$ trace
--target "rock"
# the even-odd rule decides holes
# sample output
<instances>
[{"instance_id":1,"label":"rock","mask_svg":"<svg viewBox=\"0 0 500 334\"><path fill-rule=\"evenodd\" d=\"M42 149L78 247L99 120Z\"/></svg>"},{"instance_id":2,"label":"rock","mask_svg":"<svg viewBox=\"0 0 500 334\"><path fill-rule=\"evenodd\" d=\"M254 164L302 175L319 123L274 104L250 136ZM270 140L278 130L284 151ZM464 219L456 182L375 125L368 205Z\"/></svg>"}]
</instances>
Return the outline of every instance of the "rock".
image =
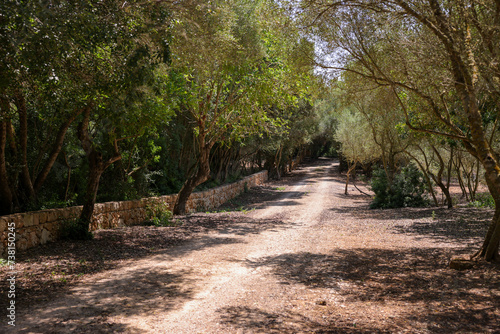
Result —
<instances>
[{"instance_id":1,"label":"rock","mask_svg":"<svg viewBox=\"0 0 500 334\"><path fill-rule=\"evenodd\" d=\"M461 257L455 257L450 260L450 261L449 265L450 269L459 270L465 270L473 268L475 263L474 261Z\"/></svg>"},{"instance_id":2,"label":"rock","mask_svg":"<svg viewBox=\"0 0 500 334\"><path fill-rule=\"evenodd\" d=\"M38 212L39 224L43 224L47 222L48 216L47 212L40 212L39 214Z\"/></svg>"},{"instance_id":3,"label":"rock","mask_svg":"<svg viewBox=\"0 0 500 334\"><path fill-rule=\"evenodd\" d=\"M33 226L33 214L29 213L25 213L27 214L23 214L23 218L24 226L26 227Z\"/></svg>"},{"instance_id":4,"label":"rock","mask_svg":"<svg viewBox=\"0 0 500 334\"><path fill-rule=\"evenodd\" d=\"M35 231L31 231L33 232L30 232L28 242L27 248L35 247L35 246L39 245L40 241Z\"/></svg>"},{"instance_id":5,"label":"rock","mask_svg":"<svg viewBox=\"0 0 500 334\"><path fill-rule=\"evenodd\" d=\"M7 228L7 219L5 218L1 218L0 216L0 232L2 232L6 230Z\"/></svg>"},{"instance_id":6,"label":"rock","mask_svg":"<svg viewBox=\"0 0 500 334\"><path fill-rule=\"evenodd\" d=\"M16 242L16 249L22 251L28 249L28 244L27 240L23 238Z\"/></svg>"},{"instance_id":7,"label":"rock","mask_svg":"<svg viewBox=\"0 0 500 334\"><path fill-rule=\"evenodd\" d=\"M50 232L46 229L44 228L42 231L40 239L40 243L43 244L47 243L50 239Z\"/></svg>"}]
</instances>

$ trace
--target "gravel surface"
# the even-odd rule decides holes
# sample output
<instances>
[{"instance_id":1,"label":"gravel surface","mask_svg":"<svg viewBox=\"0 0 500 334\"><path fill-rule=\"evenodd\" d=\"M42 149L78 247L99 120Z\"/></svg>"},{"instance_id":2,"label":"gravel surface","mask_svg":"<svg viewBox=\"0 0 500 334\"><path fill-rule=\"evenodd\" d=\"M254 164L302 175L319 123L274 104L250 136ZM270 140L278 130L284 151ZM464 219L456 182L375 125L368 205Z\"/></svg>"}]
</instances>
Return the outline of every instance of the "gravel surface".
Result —
<instances>
[{"instance_id":1,"label":"gravel surface","mask_svg":"<svg viewBox=\"0 0 500 334\"><path fill-rule=\"evenodd\" d=\"M447 269L450 256L471 253L479 246L492 214L491 210L464 208L450 210L439 208L368 210L369 198L350 188L350 196L343 195L345 178L337 173L335 161L320 160L303 166L281 181L275 181L244 194L213 213L201 213L176 217L177 227L153 227L139 226L98 232L95 240L77 243L63 242L40 247L19 255L18 310L15 332L24 333L500 333L500 291L499 266L479 262L473 269L462 271ZM0 274L5 282L5 269L0 267ZM1 297L6 301L4 288Z\"/></svg>"}]
</instances>

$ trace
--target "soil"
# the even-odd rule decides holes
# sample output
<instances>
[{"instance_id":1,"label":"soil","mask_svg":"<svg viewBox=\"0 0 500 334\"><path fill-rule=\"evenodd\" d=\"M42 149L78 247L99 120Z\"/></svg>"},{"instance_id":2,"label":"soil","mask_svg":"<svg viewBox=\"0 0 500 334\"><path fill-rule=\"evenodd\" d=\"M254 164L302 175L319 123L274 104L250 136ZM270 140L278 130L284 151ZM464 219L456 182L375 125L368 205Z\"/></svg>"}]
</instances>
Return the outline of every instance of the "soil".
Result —
<instances>
[{"instance_id":1,"label":"soil","mask_svg":"<svg viewBox=\"0 0 500 334\"><path fill-rule=\"evenodd\" d=\"M487 209L460 207L449 210L444 208L410 208L386 210L369 210L370 197L350 187L348 196L343 194L345 177L337 173L337 163L331 160L319 160L302 166L287 177L253 189L213 212L178 216L171 227L137 226L96 232L94 240L82 242L57 242L17 254L16 301L16 326L9 329L5 319L0 325L0 332L25 333L429 333L500 333L500 269L498 265L478 262L470 269L460 271L448 269L451 256L471 254L479 247L493 213ZM2 286L1 305L8 305L6 286ZM5 266L0 268L0 279L6 283L8 272ZM359 189L369 192L365 185L358 183Z\"/></svg>"}]
</instances>

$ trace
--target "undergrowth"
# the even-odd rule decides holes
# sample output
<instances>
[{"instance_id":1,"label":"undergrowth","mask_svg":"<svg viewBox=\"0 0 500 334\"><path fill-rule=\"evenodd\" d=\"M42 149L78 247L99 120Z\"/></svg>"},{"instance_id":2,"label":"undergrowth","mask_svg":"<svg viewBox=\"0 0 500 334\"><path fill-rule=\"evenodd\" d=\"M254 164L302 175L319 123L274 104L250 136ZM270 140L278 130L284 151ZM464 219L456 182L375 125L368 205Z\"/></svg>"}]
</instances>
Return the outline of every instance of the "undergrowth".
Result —
<instances>
[{"instance_id":1,"label":"undergrowth","mask_svg":"<svg viewBox=\"0 0 500 334\"><path fill-rule=\"evenodd\" d=\"M370 205L371 208L381 208L420 207L426 206L428 203L424 196L426 189L425 181L421 172L413 164L402 168L400 172L394 176L392 183L390 184L384 169L374 169L371 184L371 188L375 193L375 197L373 201Z\"/></svg>"},{"instance_id":2,"label":"undergrowth","mask_svg":"<svg viewBox=\"0 0 500 334\"><path fill-rule=\"evenodd\" d=\"M147 221L144 223L145 225L154 226L160 227L173 226L177 225L177 222L173 218L173 214L169 207L167 203L163 202L155 202L147 205L146 208Z\"/></svg>"},{"instance_id":3,"label":"undergrowth","mask_svg":"<svg viewBox=\"0 0 500 334\"><path fill-rule=\"evenodd\" d=\"M495 203L493 198L491 194L489 193L477 193L474 201L468 203L467 207L486 208L495 208Z\"/></svg>"}]
</instances>

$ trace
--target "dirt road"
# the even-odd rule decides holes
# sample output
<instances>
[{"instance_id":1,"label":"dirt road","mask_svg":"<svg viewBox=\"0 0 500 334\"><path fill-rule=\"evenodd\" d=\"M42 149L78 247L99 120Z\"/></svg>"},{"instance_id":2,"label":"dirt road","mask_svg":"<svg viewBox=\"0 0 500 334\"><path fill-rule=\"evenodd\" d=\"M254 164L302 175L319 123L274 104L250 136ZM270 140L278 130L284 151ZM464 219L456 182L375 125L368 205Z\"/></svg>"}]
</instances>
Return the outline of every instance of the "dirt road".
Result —
<instances>
[{"instance_id":1,"label":"dirt road","mask_svg":"<svg viewBox=\"0 0 500 334\"><path fill-rule=\"evenodd\" d=\"M445 240L436 233L417 229L429 225L437 218L427 209L408 211L368 211L366 198L354 192L348 197L343 195L344 186L342 178L333 171L335 164L329 159L301 169L302 176L292 183L273 189L281 193L278 199L258 205L252 210L218 214L230 223L188 242L155 255L123 262L121 266L84 279L66 293L49 302L31 307L29 311L18 315L17 331L23 333L314 333L410 332L417 333L460 331L464 327L466 332L494 332L499 315L498 301L499 293L481 285L474 272L457 274L445 268L448 255L467 250L464 244L477 242L479 234L462 239ZM433 320L446 313L457 312L457 305L464 299L455 287L474 288L474 311L483 318L469 327L453 323L468 314L462 304L463 313L447 315L448 328Z\"/></svg>"}]
</instances>

